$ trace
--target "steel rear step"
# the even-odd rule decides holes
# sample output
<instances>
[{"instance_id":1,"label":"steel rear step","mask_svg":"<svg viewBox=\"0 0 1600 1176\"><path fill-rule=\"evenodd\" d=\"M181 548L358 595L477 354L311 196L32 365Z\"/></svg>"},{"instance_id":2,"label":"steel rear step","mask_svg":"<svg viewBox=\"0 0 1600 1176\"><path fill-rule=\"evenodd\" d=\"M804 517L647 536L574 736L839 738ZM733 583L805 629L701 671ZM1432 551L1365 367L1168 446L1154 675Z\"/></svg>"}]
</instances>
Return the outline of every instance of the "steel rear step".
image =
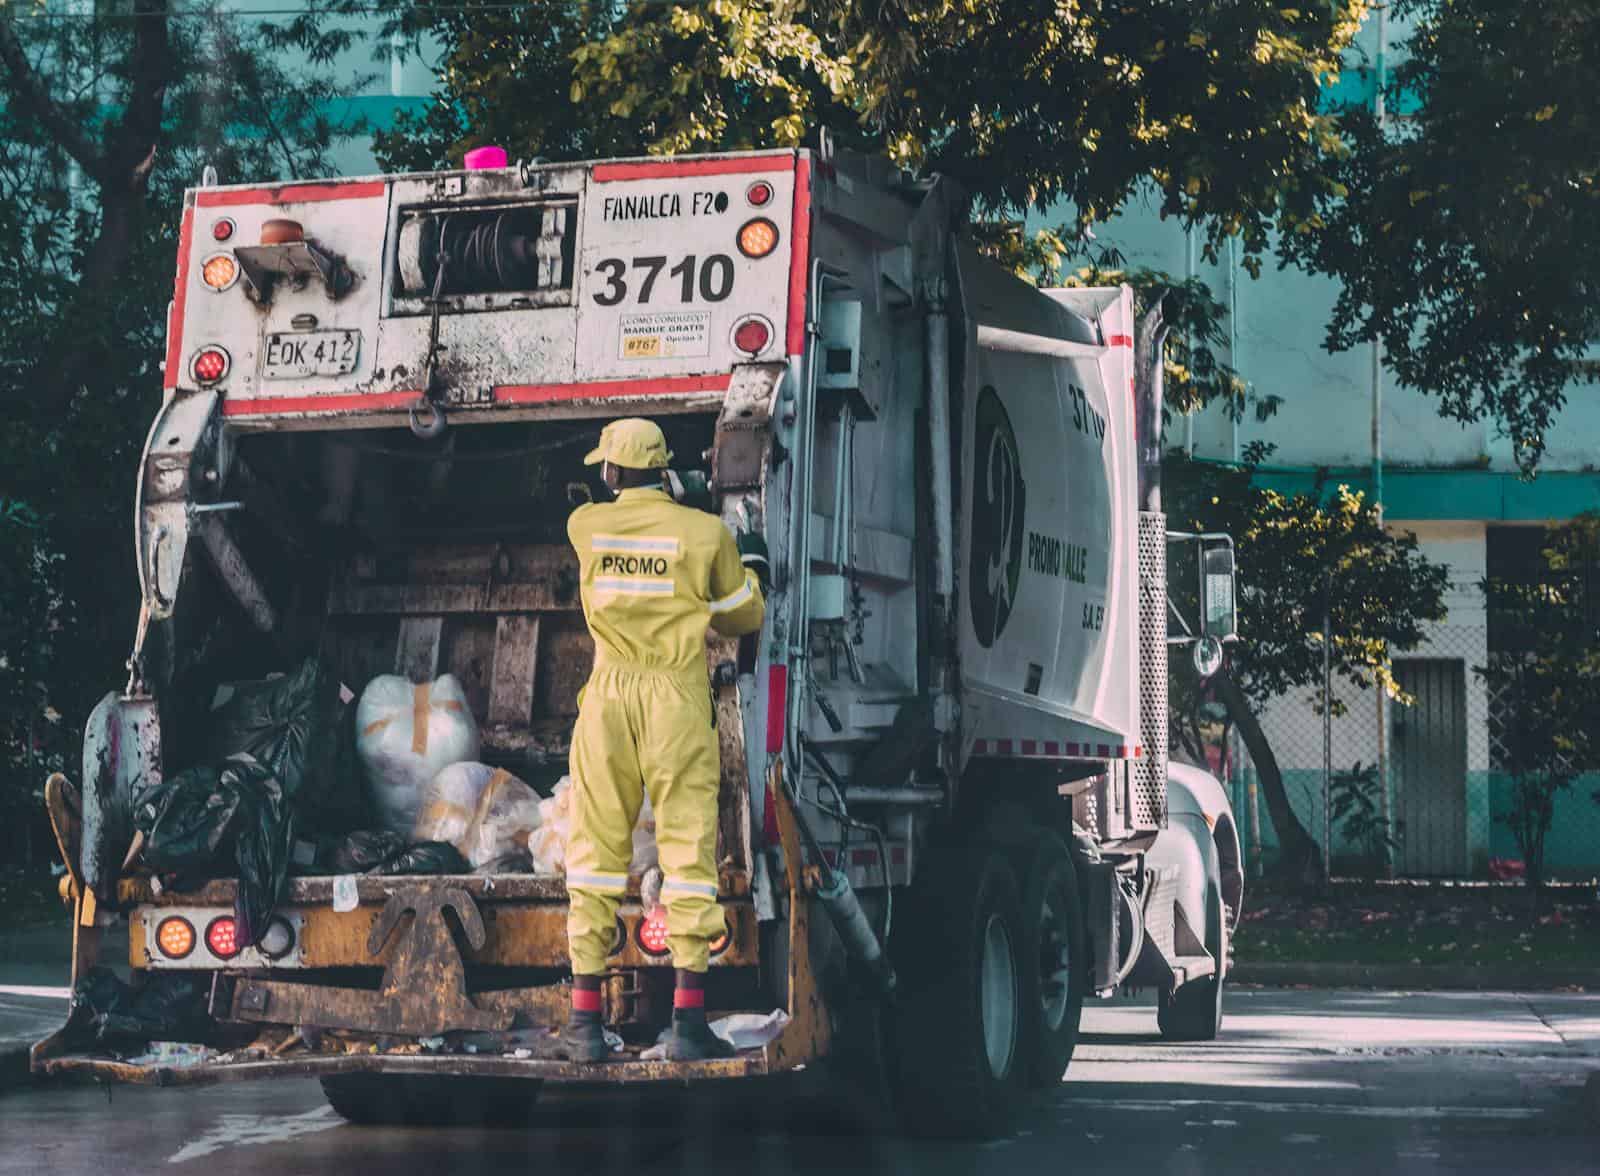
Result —
<instances>
[{"instance_id":1,"label":"steel rear step","mask_svg":"<svg viewBox=\"0 0 1600 1176\"><path fill-rule=\"evenodd\" d=\"M388 1074L438 1077L461 1076L600 1084L721 1080L764 1076L792 1068L782 1062L781 1043L742 1052L731 1058L691 1062L640 1059L638 1049L627 1050L612 1061L590 1064L550 1059L465 1054L361 1053L271 1056L269 1047L253 1047L190 1064L155 1063L137 1064L107 1056L54 1052L60 1037L59 1033L37 1044L31 1053L34 1073L55 1076L75 1076L125 1083L159 1086L200 1085L225 1081L268 1078L325 1077L348 1074Z\"/></svg>"}]
</instances>

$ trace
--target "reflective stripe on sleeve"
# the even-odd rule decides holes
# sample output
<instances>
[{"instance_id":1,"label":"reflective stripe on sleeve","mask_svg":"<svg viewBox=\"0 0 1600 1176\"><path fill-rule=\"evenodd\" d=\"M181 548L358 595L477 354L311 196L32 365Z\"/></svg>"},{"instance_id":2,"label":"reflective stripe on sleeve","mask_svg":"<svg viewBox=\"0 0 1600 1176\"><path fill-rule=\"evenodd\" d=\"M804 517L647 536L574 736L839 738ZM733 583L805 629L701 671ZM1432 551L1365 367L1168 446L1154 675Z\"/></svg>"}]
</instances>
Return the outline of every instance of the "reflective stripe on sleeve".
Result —
<instances>
[{"instance_id":1,"label":"reflective stripe on sleeve","mask_svg":"<svg viewBox=\"0 0 1600 1176\"><path fill-rule=\"evenodd\" d=\"M712 614L718 614L734 610L753 598L755 589L754 574L746 570L744 582L738 589L719 600L709 602L709 609Z\"/></svg>"},{"instance_id":2,"label":"reflective stripe on sleeve","mask_svg":"<svg viewBox=\"0 0 1600 1176\"><path fill-rule=\"evenodd\" d=\"M596 872L568 872L566 880L569 889L577 888L603 894L622 894L626 891L627 875Z\"/></svg>"},{"instance_id":3,"label":"reflective stripe on sleeve","mask_svg":"<svg viewBox=\"0 0 1600 1176\"><path fill-rule=\"evenodd\" d=\"M680 541L674 536L622 536L596 533L591 539L590 546L594 552L667 554L677 556L680 552Z\"/></svg>"},{"instance_id":4,"label":"reflective stripe on sleeve","mask_svg":"<svg viewBox=\"0 0 1600 1176\"><path fill-rule=\"evenodd\" d=\"M718 894L718 886L713 883L701 883L670 879L664 881L662 887L662 895L675 893L705 896L715 899Z\"/></svg>"},{"instance_id":5,"label":"reflective stripe on sleeve","mask_svg":"<svg viewBox=\"0 0 1600 1176\"><path fill-rule=\"evenodd\" d=\"M670 596L674 594L674 582L669 579L661 579L630 577L597 577L592 584L596 592L607 592L625 595L648 596Z\"/></svg>"}]
</instances>

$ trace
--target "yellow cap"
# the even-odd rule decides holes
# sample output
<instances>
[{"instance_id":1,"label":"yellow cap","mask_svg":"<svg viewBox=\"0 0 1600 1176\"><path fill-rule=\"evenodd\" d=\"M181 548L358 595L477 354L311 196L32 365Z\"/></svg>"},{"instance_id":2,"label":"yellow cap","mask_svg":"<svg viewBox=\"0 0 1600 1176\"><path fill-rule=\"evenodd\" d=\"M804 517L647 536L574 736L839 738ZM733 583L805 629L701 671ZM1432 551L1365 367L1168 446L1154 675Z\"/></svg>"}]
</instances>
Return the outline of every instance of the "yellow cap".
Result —
<instances>
[{"instance_id":1,"label":"yellow cap","mask_svg":"<svg viewBox=\"0 0 1600 1176\"><path fill-rule=\"evenodd\" d=\"M585 457L584 464L591 465L607 462L617 466L635 469L665 469L673 455L668 451L663 433L654 422L640 418L626 418L610 422L602 431L598 446Z\"/></svg>"}]
</instances>

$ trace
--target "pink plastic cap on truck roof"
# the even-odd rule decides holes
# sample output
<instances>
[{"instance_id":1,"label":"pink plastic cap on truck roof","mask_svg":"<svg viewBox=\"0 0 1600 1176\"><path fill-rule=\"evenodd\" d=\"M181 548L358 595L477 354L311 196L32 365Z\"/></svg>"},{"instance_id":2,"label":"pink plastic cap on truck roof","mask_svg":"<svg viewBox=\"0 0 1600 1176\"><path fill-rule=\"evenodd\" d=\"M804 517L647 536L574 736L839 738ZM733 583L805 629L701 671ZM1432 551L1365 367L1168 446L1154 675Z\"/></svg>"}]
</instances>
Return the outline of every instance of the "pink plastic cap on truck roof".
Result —
<instances>
[{"instance_id":1,"label":"pink plastic cap on truck roof","mask_svg":"<svg viewBox=\"0 0 1600 1176\"><path fill-rule=\"evenodd\" d=\"M489 145L473 149L465 153L463 162L466 170L475 170L505 168L508 164L507 153L503 147Z\"/></svg>"}]
</instances>

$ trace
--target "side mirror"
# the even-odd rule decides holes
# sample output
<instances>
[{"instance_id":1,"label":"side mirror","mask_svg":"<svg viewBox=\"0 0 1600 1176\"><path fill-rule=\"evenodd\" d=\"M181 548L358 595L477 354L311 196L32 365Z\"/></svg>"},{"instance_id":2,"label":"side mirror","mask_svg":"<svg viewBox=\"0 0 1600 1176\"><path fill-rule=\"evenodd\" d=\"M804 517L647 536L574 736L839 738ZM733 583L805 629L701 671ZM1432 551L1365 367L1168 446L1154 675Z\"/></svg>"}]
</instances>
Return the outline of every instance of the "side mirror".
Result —
<instances>
[{"instance_id":1,"label":"side mirror","mask_svg":"<svg viewBox=\"0 0 1600 1176\"><path fill-rule=\"evenodd\" d=\"M1235 568L1232 544L1222 543L1204 547L1201 556L1201 631L1203 635L1224 640L1237 634L1235 593Z\"/></svg>"}]
</instances>

